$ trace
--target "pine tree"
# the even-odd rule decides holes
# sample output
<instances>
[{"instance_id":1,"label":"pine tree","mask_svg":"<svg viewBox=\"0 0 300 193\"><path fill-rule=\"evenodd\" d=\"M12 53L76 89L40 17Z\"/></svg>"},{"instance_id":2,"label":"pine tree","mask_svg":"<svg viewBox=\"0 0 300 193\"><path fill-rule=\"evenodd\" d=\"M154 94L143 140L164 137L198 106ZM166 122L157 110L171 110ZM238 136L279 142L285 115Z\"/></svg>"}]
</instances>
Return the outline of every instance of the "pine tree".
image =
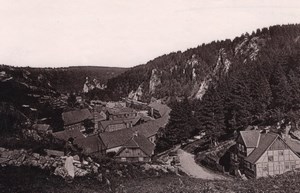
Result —
<instances>
[{"instance_id":1,"label":"pine tree","mask_svg":"<svg viewBox=\"0 0 300 193\"><path fill-rule=\"evenodd\" d=\"M223 133L224 135L225 124L224 109L223 100L218 92L214 87L210 87L207 91L202 100L200 104L201 106L196 112L196 117L198 121L198 124L199 130L205 130L206 133L211 137L213 141L217 140Z\"/></svg>"},{"instance_id":2,"label":"pine tree","mask_svg":"<svg viewBox=\"0 0 300 193\"><path fill-rule=\"evenodd\" d=\"M249 86L244 79L248 78L246 76L242 77L242 76L239 78L235 78L230 81L230 92L228 98L228 99L225 104L226 114L227 127L234 130L239 130L243 129L251 123L252 119L251 109L253 109L252 99L251 99Z\"/></svg>"},{"instance_id":3,"label":"pine tree","mask_svg":"<svg viewBox=\"0 0 300 193\"><path fill-rule=\"evenodd\" d=\"M287 79L283 70L281 64L276 64L276 65L272 74L270 78L270 84L272 93L272 97L273 99L271 103L271 108L274 109L279 109L284 112L287 112L291 107L291 88L289 84L288 83Z\"/></svg>"},{"instance_id":4,"label":"pine tree","mask_svg":"<svg viewBox=\"0 0 300 193\"><path fill-rule=\"evenodd\" d=\"M191 107L187 98L186 98L181 102L176 102L176 103L172 105L172 110L170 113L170 118L169 122L166 127L165 135L168 139L171 144L173 145L182 141L188 139L193 131L192 122L192 114Z\"/></svg>"}]
</instances>

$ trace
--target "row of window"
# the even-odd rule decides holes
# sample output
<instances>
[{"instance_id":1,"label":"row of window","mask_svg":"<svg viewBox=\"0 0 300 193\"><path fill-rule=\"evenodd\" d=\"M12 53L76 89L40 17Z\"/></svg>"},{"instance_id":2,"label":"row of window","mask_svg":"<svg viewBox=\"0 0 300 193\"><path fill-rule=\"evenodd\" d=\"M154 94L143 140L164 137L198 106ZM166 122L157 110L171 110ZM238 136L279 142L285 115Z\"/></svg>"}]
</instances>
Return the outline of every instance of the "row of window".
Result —
<instances>
[{"instance_id":1,"label":"row of window","mask_svg":"<svg viewBox=\"0 0 300 193\"><path fill-rule=\"evenodd\" d=\"M284 151L278 151L279 159L280 160L282 161L284 158ZM274 160L274 155L268 155L268 160L269 162L273 162Z\"/></svg>"}]
</instances>

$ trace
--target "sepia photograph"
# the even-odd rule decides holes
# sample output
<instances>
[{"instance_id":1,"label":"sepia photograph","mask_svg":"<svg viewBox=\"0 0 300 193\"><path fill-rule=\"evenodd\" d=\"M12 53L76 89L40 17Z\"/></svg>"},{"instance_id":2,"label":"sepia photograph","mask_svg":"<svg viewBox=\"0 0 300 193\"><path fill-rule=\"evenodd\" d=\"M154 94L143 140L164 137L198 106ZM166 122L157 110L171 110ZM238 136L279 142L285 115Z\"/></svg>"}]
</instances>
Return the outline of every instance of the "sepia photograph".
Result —
<instances>
[{"instance_id":1,"label":"sepia photograph","mask_svg":"<svg viewBox=\"0 0 300 193\"><path fill-rule=\"evenodd\" d=\"M300 192L300 1L292 0L125 0L0 0L0 193L269 193L289 193Z\"/></svg>"}]
</instances>

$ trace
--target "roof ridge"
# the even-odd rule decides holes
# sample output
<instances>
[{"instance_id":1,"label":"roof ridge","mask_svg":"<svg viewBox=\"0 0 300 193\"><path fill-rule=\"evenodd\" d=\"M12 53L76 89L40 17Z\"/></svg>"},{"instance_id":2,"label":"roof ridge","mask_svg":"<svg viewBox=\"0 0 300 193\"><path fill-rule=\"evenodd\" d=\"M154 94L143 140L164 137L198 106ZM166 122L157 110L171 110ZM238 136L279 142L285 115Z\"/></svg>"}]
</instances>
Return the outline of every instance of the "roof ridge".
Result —
<instances>
[{"instance_id":1,"label":"roof ridge","mask_svg":"<svg viewBox=\"0 0 300 193\"><path fill-rule=\"evenodd\" d=\"M264 152L268 150L270 147L276 140L279 136L277 133L276 136L272 141L266 148L264 151ZM260 159L259 158L263 155L261 155L254 161L254 163L258 162L256 161ZM249 157L255 150L255 149L249 154L250 155L246 157ZM266 133L265 135L269 134L270 133Z\"/></svg>"},{"instance_id":2,"label":"roof ridge","mask_svg":"<svg viewBox=\"0 0 300 193\"><path fill-rule=\"evenodd\" d=\"M256 148L259 146L261 135L260 131L259 134L259 136L257 141Z\"/></svg>"}]
</instances>

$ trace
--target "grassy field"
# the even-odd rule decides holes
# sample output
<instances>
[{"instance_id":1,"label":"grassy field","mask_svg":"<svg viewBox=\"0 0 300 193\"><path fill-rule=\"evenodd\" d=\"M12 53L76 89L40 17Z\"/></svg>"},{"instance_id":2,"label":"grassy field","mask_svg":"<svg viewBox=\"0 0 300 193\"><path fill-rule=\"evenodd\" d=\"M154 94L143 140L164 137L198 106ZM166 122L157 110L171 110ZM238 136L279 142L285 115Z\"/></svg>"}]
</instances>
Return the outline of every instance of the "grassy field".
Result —
<instances>
[{"instance_id":1,"label":"grassy field","mask_svg":"<svg viewBox=\"0 0 300 193\"><path fill-rule=\"evenodd\" d=\"M300 173L295 173L291 172L280 176L243 181L238 179L233 179L229 181L215 180L216 181L196 179L185 176L178 176L165 174L151 177L146 175L136 176L132 178L124 177L115 178L111 180L111 184L109 187L106 183L98 181L95 177L91 176L89 177L75 178L72 183L68 183L63 179L59 177L51 175L48 172L34 168L18 167L7 167L5 168L0 168L0 192L7 193L11 192L26 193L34 192L39 193L44 192L48 193L53 192L60 192L67 193L71 192L78 193L90 193L94 192L105 193L111 192L128 193L187 193L210 192L218 192L222 193L227 192L238 192L242 193L263 192L288 192L300 192Z\"/></svg>"}]
</instances>

